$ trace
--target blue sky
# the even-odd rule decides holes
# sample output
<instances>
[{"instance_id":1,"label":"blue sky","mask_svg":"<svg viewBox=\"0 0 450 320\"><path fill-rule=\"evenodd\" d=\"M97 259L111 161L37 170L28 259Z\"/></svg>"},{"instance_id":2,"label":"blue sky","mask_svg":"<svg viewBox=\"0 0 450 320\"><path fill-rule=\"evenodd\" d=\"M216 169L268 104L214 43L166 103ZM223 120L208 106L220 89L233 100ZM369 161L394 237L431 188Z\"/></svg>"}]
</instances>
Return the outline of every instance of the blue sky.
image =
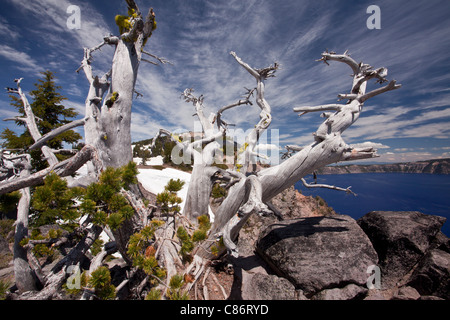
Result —
<instances>
[{"instance_id":1,"label":"blue sky","mask_svg":"<svg viewBox=\"0 0 450 320\"><path fill-rule=\"evenodd\" d=\"M146 50L170 60L175 65L157 66L142 62L136 88L142 95L133 105L132 135L134 141L153 137L160 127L172 130L193 128L193 107L180 99L181 92L190 86L205 97L205 106L212 112L239 99L247 87L255 86L255 80L240 67L229 53L232 49L245 61L258 68L277 62L282 66L275 77L266 81L266 97L272 108L273 121L269 129L278 129L280 144L310 144L313 133L323 120L316 112L298 118L291 108L298 106L337 103L337 94L348 93L351 83L351 70L346 65L331 62L330 66L315 61L326 48L342 54L347 49L355 60L370 64L375 68L384 67L389 69L388 80L395 79L404 87L367 100L360 119L342 135L347 143L375 142L383 146L379 151L379 162L396 162L450 157L450 0L408 1L404 0L368 1L235 0L217 1L195 0L137 0L138 5L144 13L153 6L159 26L147 45ZM0 20L0 81L3 87L14 86L14 78L23 77L22 88L31 91L41 71L48 69L55 72L64 94L69 99L64 105L76 108L82 117L88 84L83 74L75 73L83 56L83 47L92 47L100 43L104 35L119 33L114 21L115 14L126 14L125 1L117 0L88 1L84 0L2 0ZM234 109L226 113L225 119L246 131L259 121L257 104ZM109 69L113 53L112 47L94 53L93 72L101 74ZM365 23L370 16L365 9L374 4L381 8L381 29L369 30ZM81 30L69 29L66 22L70 15L65 12L70 4L81 8ZM0 97L0 118L15 116L15 112L5 92ZM15 129L14 123L1 122L0 128ZM378 85L370 81L368 90L376 89Z\"/></svg>"}]
</instances>

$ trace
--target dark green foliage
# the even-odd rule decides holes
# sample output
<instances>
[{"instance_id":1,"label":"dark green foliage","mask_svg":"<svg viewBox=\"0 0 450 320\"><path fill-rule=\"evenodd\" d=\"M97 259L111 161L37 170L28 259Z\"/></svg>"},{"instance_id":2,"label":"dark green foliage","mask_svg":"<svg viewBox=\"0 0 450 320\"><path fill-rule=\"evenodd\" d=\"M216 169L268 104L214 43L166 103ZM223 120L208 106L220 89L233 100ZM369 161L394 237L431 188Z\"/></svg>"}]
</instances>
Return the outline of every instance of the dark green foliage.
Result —
<instances>
[{"instance_id":1,"label":"dark green foliage","mask_svg":"<svg viewBox=\"0 0 450 320\"><path fill-rule=\"evenodd\" d=\"M123 222L134 214L134 210L128 203L128 202L119 192L122 188L126 189L133 183L137 181L136 176L138 172L135 164L131 162L127 165L118 169L112 168L108 168L100 175L99 182L89 185L80 207L84 214L92 214L93 223L100 225L107 225L113 230L119 228Z\"/></svg>"},{"instance_id":2,"label":"dark green foliage","mask_svg":"<svg viewBox=\"0 0 450 320\"><path fill-rule=\"evenodd\" d=\"M211 224L209 218L209 216L205 215L203 215L197 218L199 225L198 229L193 233L192 240L193 242L197 242L205 240L207 237L208 230L211 228Z\"/></svg>"},{"instance_id":3,"label":"dark green foliage","mask_svg":"<svg viewBox=\"0 0 450 320\"><path fill-rule=\"evenodd\" d=\"M99 176L99 182L89 185L86 189L78 188L69 189L65 180L53 173L49 174L44 181L44 185L37 187L32 197L31 206L31 220L32 234L31 239L38 240L61 237L60 230L52 231L46 236L41 235L37 228L44 225L56 224L71 232L78 228L80 217L88 215L94 225L108 226L113 230L119 228L125 220L131 218L135 212L121 192L122 188L126 188L135 181L137 172L135 164L130 164L118 169L108 168ZM53 249L44 244L35 245L33 251L38 257L54 255ZM101 244L95 244L92 250L93 255L101 250ZM28 242L29 238L25 238L20 244L24 245Z\"/></svg>"},{"instance_id":4,"label":"dark green foliage","mask_svg":"<svg viewBox=\"0 0 450 320\"><path fill-rule=\"evenodd\" d=\"M145 300L161 300L162 295L160 291L154 288L152 288L145 298Z\"/></svg>"},{"instance_id":5,"label":"dark green foliage","mask_svg":"<svg viewBox=\"0 0 450 320\"><path fill-rule=\"evenodd\" d=\"M180 226L177 230L177 236L180 241L181 247L179 253L185 261L189 261L191 258L190 254L194 247L194 243L202 241L207 238L208 230L210 229L211 225L208 215L203 215L197 218L199 224L198 229L193 232L191 237L184 227Z\"/></svg>"},{"instance_id":6,"label":"dark green foliage","mask_svg":"<svg viewBox=\"0 0 450 320\"><path fill-rule=\"evenodd\" d=\"M185 182L179 179L175 180L174 179L170 179L168 183L165 187L165 190L175 193L181 190L185 184Z\"/></svg>"},{"instance_id":7,"label":"dark green foliage","mask_svg":"<svg viewBox=\"0 0 450 320\"><path fill-rule=\"evenodd\" d=\"M150 225L145 227L139 232L132 235L129 240L128 247L128 254L132 260L133 266L142 269L146 274L153 275L159 278L165 278L165 270L159 266L155 256L156 252L153 246L154 240L154 233L164 222L157 220L153 220Z\"/></svg>"},{"instance_id":8,"label":"dark green foliage","mask_svg":"<svg viewBox=\"0 0 450 320\"><path fill-rule=\"evenodd\" d=\"M80 287L75 286L75 283L76 279L72 279L72 283L69 278L65 283L63 283L62 287L68 294L76 296L81 296L83 289L81 289L87 287L88 283L88 277L86 272L85 271L81 273L80 278ZM69 285L74 288L69 289Z\"/></svg>"},{"instance_id":9,"label":"dark green foliage","mask_svg":"<svg viewBox=\"0 0 450 320\"><path fill-rule=\"evenodd\" d=\"M115 298L115 286L111 284L111 277L109 269L107 267L101 266L92 273L89 279L88 284L95 289L95 295L102 300L111 300Z\"/></svg>"},{"instance_id":10,"label":"dark green foliage","mask_svg":"<svg viewBox=\"0 0 450 320\"><path fill-rule=\"evenodd\" d=\"M75 206L75 200L85 192L80 188L68 189L66 181L55 174L51 173L45 178L43 186L37 187L33 195L31 203L32 211L34 213L31 220L33 226L37 227L48 224L53 224L57 221L65 221L59 225L71 231L76 224L76 219L80 218L81 215Z\"/></svg>"},{"instance_id":11,"label":"dark green foliage","mask_svg":"<svg viewBox=\"0 0 450 320\"><path fill-rule=\"evenodd\" d=\"M11 287L11 283L8 282L4 280L0 280L0 300L5 300L6 298L7 293L10 287Z\"/></svg>"},{"instance_id":12,"label":"dark green foliage","mask_svg":"<svg viewBox=\"0 0 450 320\"><path fill-rule=\"evenodd\" d=\"M185 283L183 276L181 275L175 274L177 275L172 276L169 283L169 288L167 291L167 297L171 300L188 300L188 296L187 292L183 292L181 289L182 287Z\"/></svg>"},{"instance_id":13,"label":"dark green foliage","mask_svg":"<svg viewBox=\"0 0 450 320\"><path fill-rule=\"evenodd\" d=\"M122 171L122 186L124 189L128 189L130 185L138 183L137 179L138 171L136 163L132 161L131 161L121 169Z\"/></svg>"},{"instance_id":14,"label":"dark green foliage","mask_svg":"<svg viewBox=\"0 0 450 320\"><path fill-rule=\"evenodd\" d=\"M190 260L190 252L194 249L194 245L191 238L188 233L184 227L180 226L177 230L177 236L181 243L181 247L179 253L185 261L186 260Z\"/></svg>"},{"instance_id":15,"label":"dark green foliage","mask_svg":"<svg viewBox=\"0 0 450 320\"><path fill-rule=\"evenodd\" d=\"M177 192L181 190L185 183L185 182L179 179L175 180L171 178L168 183L165 187L165 191L161 192L162 193L157 194L156 200L158 205L160 206L161 212L168 214L179 212L180 208L179 204L183 201L181 198L177 196Z\"/></svg>"},{"instance_id":16,"label":"dark green foliage","mask_svg":"<svg viewBox=\"0 0 450 320\"><path fill-rule=\"evenodd\" d=\"M11 219L0 219L0 237L2 237L5 239L7 239L8 234L12 231L14 230L14 224L15 220Z\"/></svg>"},{"instance_id":17,"label":"dark green foliage","mask_svg":"<svg viewBox=\"0 0 450 320\"><path fill-rule=\"evenodd\" d=\"M169 164L171 166L184 171L191 171L193 167L189 164L185 164L184 162L180 164L176 164L172 163L171 159L171 155L172 151L176 144L176 143L172 141L170 137L166 136L158 137L154 147L150 151L143 147L152 145L153 139L149 139L140 141L133 143L135 146L133 150L133 157L138 157L144 160L148 159L150 157L162 156L164 164Z\"/></svg>"},{"instance_id":18,"label":"dark green foliage","mask_svg":"<svg viewBox=\"0 0 450 320\"><path fill-rule=\"evenodd\" d=\"M102 251L102 248L104 244L103 240L99 239L96 239L90 249L92 255L95 256Z\"/></svg>"},{"instance_id":19,"label":"dark green foliage","mask_svg":"<svg viewBox=\"0 0 450 320\"><path fill-rule=\"evenodd\" d=\"M41 258L46 257L49 261L53 261L57 254L57 252L54 248L50 247L45 244L35 244L32 250L34 254L37 258ZM62 233L62 229L51 229L47 235L42 235L39 229L32 229L30 240L37 240L54 239L60 237ZM27 244L29 239L25 238L21 241L21 245Z\"/></svg>"},{"instance_id":20,"label":"dark green foliage","mask_svg":"<svg viewBox=\"0 0 450 320\"><path fill-rule=\"evenodd\" d=\"M34 99L30 104L31 108L35 116L41 120L37 121L37 125L40 133L44 135L56 128L68 123L72 121L78 114L73 108L68 108L62 105L62 101L68 99L59 93L60 87L55 84L55 76L53 72L49 71L41 72L43 78L38 80L35 84L36 89L31 91L30 96ZM34 142L27 128L22 134L18 135L9 129L5 129L0 136L4 141L2 147L10 149L23 149L32 145ZM82 137L73 130L69 130L59 135L46 143L49 147L55 149L62 149L63 143L76 144ZM46 162L43 158L40 150L35 150L31 152L33 170L38 171L48 166ZM11 105L15 107L21 116L25 115L23 104L20 98L14 95L10 95L11 101ZM24 122L16 121L17 126L25 126ZM67 157L60 155L56 155L61 161Z\"/></svg>"},{"instance_id":21,"label":"dark green foliage","mask_svg":"<svg viewBox=\"0 0 450 320\"><path fill-rule=\"evenodd\" d=\"M16 211L17 206L19 201L21 197L20 191L16 191L11 193L7 194L0 195L0 212L4 215L6 216L6 214L12 211Z\"/></svg>"},{"instance_id":22,"label":"dark green foliage","mask_svg":"<svg viewBox=\"0 0 450 320\"><path fill-rule=\"evenodd\" d=\"M217 182L213 187L212 189L211 196L216 199L219 199L227 196L227 192L225 188L221 187Z\"/></svg>"},{"instance_id":23,"label":"dark green foliage","mask_svg":"<svg viewBox=\"0 0 450 320\"><path fill-rule=\"evenodd\" d=\"M136 158L141 158L142 160L142 165L146 165L146 161L152 156L152 152L150 150L146 149L143 148L144 145L147 145L151 143L151 140L146 140L144 141L149 141L148 144L145 144L137 143L133 149L133 157Z\"/></svg>"}]
</instances>

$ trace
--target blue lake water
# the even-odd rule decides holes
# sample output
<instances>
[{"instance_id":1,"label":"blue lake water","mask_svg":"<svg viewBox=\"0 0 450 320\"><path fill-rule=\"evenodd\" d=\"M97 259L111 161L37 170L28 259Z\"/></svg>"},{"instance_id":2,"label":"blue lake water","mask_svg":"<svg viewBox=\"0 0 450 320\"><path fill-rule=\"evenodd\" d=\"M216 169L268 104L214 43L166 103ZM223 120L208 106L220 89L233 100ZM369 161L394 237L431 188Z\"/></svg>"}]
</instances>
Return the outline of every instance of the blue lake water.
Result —
<instances>
[{"instance_id":1,"label":"blue lake water","mask_svg":"<svg viewBox=\"0 0 450 320\"><path fill-rule=\"evenodd\" d=\"M305 195L320 196L338 213L352 216L354 219L358 219L367 213L373 211L419 211L423 213L442 216L448 218L441 231L450 237L450 175L420 174L386 173L362 173L364 174L318 175L317 182L342 187L352 186L351 190L356 193L356 197L344 192L320 188L306 189L300 181L294 186ZM305 178L309 184L313 182L312 175Z\"/></svg>"}]
</instances>

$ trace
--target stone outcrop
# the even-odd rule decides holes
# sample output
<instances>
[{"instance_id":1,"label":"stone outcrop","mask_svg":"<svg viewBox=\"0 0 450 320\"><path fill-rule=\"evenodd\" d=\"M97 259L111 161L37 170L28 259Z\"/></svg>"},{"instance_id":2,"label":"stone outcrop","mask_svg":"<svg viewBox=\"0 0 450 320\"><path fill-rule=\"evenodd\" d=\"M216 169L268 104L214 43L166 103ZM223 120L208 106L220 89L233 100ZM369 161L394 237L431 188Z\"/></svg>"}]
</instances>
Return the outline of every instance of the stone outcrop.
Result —
<instances>
[{"instance_id":1,"label":"stone outcrop","mask_svg":"<svg viewBox=\"0 0 450 320\"><path fill-rule=\"evenodd\" d=\"M319 197L314 198L311 196L306 196L302 194L293 186L283 191L272 199L271 202L278 210L284 220L305 217L329 216L337 214L331 207L330 208L324 200Z\"/></svg>"},{"instance_id":2,"label":"stone outcrop","mask_svg":"<svg viewBox=\"0 0 450 320\"><path fill-rule=\"evenodd\" d=\"M249 225L241 230L238 244L244 255L232 262L240 272L235 273L235 282L239 282L238 291L232 298L239 299L267 299L271 300L284 299L342 300L362 299L373 300L431 300L450 299L450 239L440 232L445 218L414 212L370 212L357 221L347 215L313 216L283 220L284 212L280 210L283 214L281 218L253 216L249 221ZM379 267L381 283L375 288L367 288L372 273L367 268L371 266Z\"/></svg>"},{"instance_id":3,"label":"stone outcrop","mask_svg":"<svg viewBox=\"0 0 450 320\"><path fill-rule=\"evenodd\" d=\"M242 288L242 300L296 300L296 293L294 285L286 279L278 276L259 273L248 273L244 271L243 273Z\"/></svg>"},{"instance_id":4,"label":"stone outcrop","mask_svg":"<svg viewBox=\"0 0 450 320\"><path fill-rule=\"evenodd\" d=\"M358 223L370 239L380 259L379 264L382 272L383 282L389 285L397 282L407 274L429 250L433 244L441 228L445 221L443 217L428 215L418 212L385 212L375 211L367 214L358 220Z\"/></svg>"},{"instance_id":5,"label":"stone outcrop","mask_svg":"<svg viewBox=\"0 0 450 320\"><path fill-rule=\"evenodd\" d=\"M434 249L429 252L421 261L413 273L408 284L413 287L422 295L428 295L441 297L450 301L450 253L438 249Z\"/></svg>"},{"instance_id":6,"label":"stone outcrop","mask_svg":"<svg viewBox=\"0 0 450 320\"><path fill-rule=\"evenodd\" d=\"M378 257L369 240L353 218L345 215L340 215L333 217L315 217L284 221L271 225L261 234L257 244L257 251L270 266L280 275L290 280L296 288L304 291L306 296L310 297L322 290L332 288L343 288L351 284L362 286L366 284L368 276L366 272L368 267L377 264Z\"/></svg>"}]
</instances>

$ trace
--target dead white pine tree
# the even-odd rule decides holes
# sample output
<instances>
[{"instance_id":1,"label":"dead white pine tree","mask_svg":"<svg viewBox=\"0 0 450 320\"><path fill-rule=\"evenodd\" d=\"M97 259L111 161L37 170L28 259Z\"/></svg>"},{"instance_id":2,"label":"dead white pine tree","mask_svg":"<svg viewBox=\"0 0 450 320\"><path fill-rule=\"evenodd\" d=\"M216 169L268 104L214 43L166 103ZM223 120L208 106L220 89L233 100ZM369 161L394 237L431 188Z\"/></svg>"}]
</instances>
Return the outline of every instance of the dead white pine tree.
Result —
<instances>
[{"instance_id":1,"label":"dead white pine tree","mask_svg":"<svg viewBox=\"0 0 450 320\"><path fill-rule=\"evenodd\" d=\"M209 205L210 197L216 175L219 174L227 177L230 181L233 177L233 173L228 172L213 165L215 161L222 161L223 155L222 147L227 143L225 137L227 128L229 124L222 119L222 115L225 111L238 106L252 104L250 100L253 90L248 90L243 99L237 101L219 109L217 113L211 113L207 116L205 115L203 101L203 96L197 97L193 94L194 90L190 88L183 92L182 97L187 103L192 103L195 109L195 115L198 119L201 127L201 137L191 142L191 135L181 138L161 128L153 140L152 147L154 147L156 142L159 137L164 135L169 137L176 143L171 155L172 161L179 165L182 162L189 164L193 162L193 168L184 207L183 214L190 222L193 226L197 225L197 217L209 214Z\"/></svg>"},{"instance_id":2,"label":"dead white pine tree","mask_svg":"<svg viewBox=\"0 0 450 320\"><path fill-rule=\"evenodd\" d=\"M84 50L84 56L80 67L77 71L83 70L90 85L90 89L85 103L86 107L86 117L93 120L87 121L84 128L86 143L93 146L97 151L100 168L92 164L88 164L89 179L88 184L96 180L100 171L108 167L120 168L132 161L131 132L131 119L133 99L138 72L141 61L152 62L142 58L143 53L154 58L163 64L171 62L145 51L144 48L156 27L156 19L154 11L151 7L145 17L140 10L134 0L126 0L129 16L116 16L116 22L119 26L120 36L106 36L100 44L92 48ZM129 191L122 191L135 209L135 215L123 223L119 229L113 232L119 251L128 263L132 263L127 256L127 245L129 237L137 230L146 225L148 211L142 200L142 195L137 187L131 186ZM106 45L114 46L115 50L111 68L108 72L101 76L94 75L92 68L93 53ZM127 25L120 25L125 20L127 21Z\"/></svg>"},{"instance_id":3,"label":"dead white pine tree","mask_svg":"<svg viewBox=\"0 0 450 320\"><path fill-rule=\"evenodd\" d=\"M25 123L33 140L35 141L34 148L40 147L44 157L47 161L50 168L31 175L31 159L29 154L19 155L14 158L19 162L12 162L20 174L15 180L14 178L4 181L0 184L0 193L2 194L20 189L21 195L17 210L17 216L15 226L14 253L14 262L15 282L20 292L32 291L37 289L37 279L35 273L31 267L28 258L29 252L21 245L21 241L28 236L28 230L29 210L31 198L30 187L42 182L45 176L51 171L58 167L67 170L68 164L73 164L74 158L77 159L75 171L91 158L92 152L88 158L80 159L78 156L61 163L56 158L54 150L45 145L45 142L74 127L84 124L84 120L75 122L53 130L44 136L40 133L36 122L36 118L26 96L21 87L22 78L15 80L17 87L16 89L8 88L8 93L18 94L22 102L25 115L22 117L16 117L12 119L4 119L9 120L21 121ZM82 154L84 154L87 148L85 148ZM70 174L75 172L70 170ZM40 266L35 266L35 268L40 268ZM36 273L40 273L38 269Z\"/></svg>"},{"instance_id":4,"label":"dead white pine tree","mask_svg":"<svg viewBox=\"0 0 450 320\"><path fill-rule=\"evenodd\" d=\"M366 82L373 78L377 78L384 83L387 72L385 68L374 70L370 67L362 63L358 64L345 53L341 55L325 52L320 60L328 63L329 60L341 61L351 66L354 76L351 93L347 95L339 95L343 98L349 99L349 103L345 105L329 105L314 107L296 107L294 112L335 111L335 113L326 115L326 123L322 124L316 133L314 142L304 147L296 147L297 153L279 165L264 169L248 177L242 179L230 188L228 195L215 214L215 220L208 240L197 248L196 254L204 258L212 258L216 257L211 252L211 246L217 245L217 239L223 237L225 246L232 254L237 255L236 247L233 242L236 238L245 220L253 213L266 211L265 203L288 187L320 168L332 163L377 157L376 149L372 147L362 148L357 148L347 145L341 135L344 131L354 123L362 110L362 104L368 99L377 95L400 87L394 80L384 87L366 93Z\"/></svg>"},{"instance_id":5,"label":"dead white pine tree","mask_svg":"<svg viewBox=\"0 0 450 320\"><path fill-rule=\"evenodd\" d=\"M130 28L124 28L119 36L109 36L104 38L102 43L92 49L85 49L83 61L79 70L83 70L90 84L90 90L86 102L86 116L94 120L85 124L85 135L86 143L93 145L97 150L101 161L104 168L109 167L117 168L125 165L132 161L131 132L131 111L137 76L145 45L156 27L155 14L151 8L145 18L133 0L127 0L128 8L131 15L127 18ZM100 77L93 74L91 63L93 52L98 50L105 45L110 45L115 47L111 70L107 73ZM158 59L163 62L167 60Z\"/></svg>"}]
</instances>

